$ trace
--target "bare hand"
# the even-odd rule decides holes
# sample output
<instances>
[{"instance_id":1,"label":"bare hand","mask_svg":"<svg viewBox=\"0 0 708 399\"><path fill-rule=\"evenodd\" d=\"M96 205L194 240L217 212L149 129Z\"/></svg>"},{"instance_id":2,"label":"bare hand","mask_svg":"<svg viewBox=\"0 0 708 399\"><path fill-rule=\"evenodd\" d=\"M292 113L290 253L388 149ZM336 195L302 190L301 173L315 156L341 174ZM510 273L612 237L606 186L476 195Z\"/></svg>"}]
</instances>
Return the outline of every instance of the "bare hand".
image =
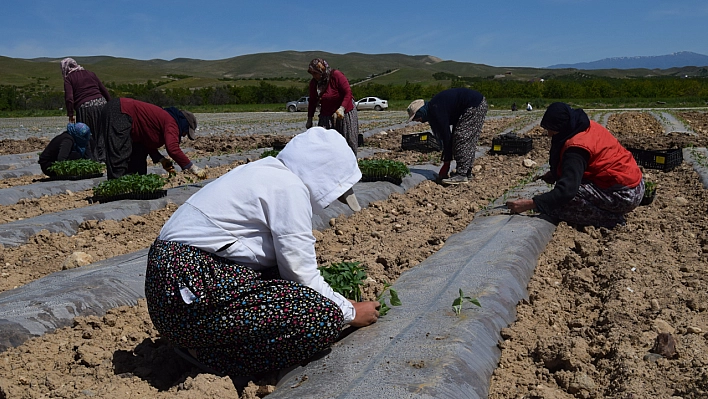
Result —
<instances>
[{"instance_id":1,"label":"bare hand","mask_svg":"<svg viewBox=\"0 0 708 399\"><path fill-rule=\"evenodd\" d=\"M75 123L75 116L71 116L70 118L69 116L69 122L71 123Z\"/></svg>"},{"instance_id":2,"label":"bare hand","mask_svg":"<svg viewBox=\"0 0 708 399\"><path fill-rule=\"evenodd\" d=\"M516 199L518 200L508 201L506 203L507 208L513 213L521 213L535 208L535 202L531 199Z\"/></svg>"},{"instance_id":3,"label":"bare hand","mask_svg":"<svg viewBox=\"0 0 708 399\"><path fill-rule=\"evenodd\" d=\"M356 314L354 320L350 324L351 326L356 327L362 327L367 326L374 323L378 320L379 314L378 310L381 304L377 301L369 301L365 302L353 302Z\"/></svg>"}]
</instances>

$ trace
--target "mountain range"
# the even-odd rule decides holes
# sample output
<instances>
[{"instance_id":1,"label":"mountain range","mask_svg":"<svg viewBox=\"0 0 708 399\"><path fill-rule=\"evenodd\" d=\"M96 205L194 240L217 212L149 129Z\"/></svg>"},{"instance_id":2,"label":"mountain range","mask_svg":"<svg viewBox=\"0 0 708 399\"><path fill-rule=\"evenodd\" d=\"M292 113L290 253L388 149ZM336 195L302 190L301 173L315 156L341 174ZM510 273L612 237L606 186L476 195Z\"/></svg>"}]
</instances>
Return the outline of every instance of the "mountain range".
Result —
<instances>
[{"instance_id":1,"label":"mountain range","mask_svg":"<svg viewBox=\"0 0 708 399\"><path fill-rule=\"evenodd\" d=\"M639 68L646 69L662 69L677 68L693 66L697 67L708 66L708 56L687 51L683 51L666 55L656 56L615 57L611 58L607 58L595 61L571 64L559 64L546 67L549 69L564 69L569 68L587 70L612 69L635 69Z\"/></svg>"}]
</instances>

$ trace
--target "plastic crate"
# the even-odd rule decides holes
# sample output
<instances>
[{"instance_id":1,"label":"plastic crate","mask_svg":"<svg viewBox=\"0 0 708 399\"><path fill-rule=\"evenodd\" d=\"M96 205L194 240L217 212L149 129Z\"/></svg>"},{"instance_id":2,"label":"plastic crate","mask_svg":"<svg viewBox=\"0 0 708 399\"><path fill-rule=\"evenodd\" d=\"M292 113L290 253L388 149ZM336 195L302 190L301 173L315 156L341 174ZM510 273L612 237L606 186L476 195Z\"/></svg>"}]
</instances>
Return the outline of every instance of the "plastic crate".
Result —
<instances>
[{"instance_id":1,"label":"plastic crate","mask_svg":"<svg viewBox=\"0 0 708 399\"><path fill-rule=\"evenodd\" d=\"M649 169L656 169L664 171L669 171L679 165L683 162L683 153L682 149L654 150L645 150L628 148L638 165L642 166Z\"/></svg>"},{"instance_id":2,"label":"plastic crate","mask_svg":"<svg viewBox=\"0 0 708 399\"><path fill-rule=\"evenodd\" d=\"M423 132L419 133L415 133L402 135L401 149L405 150L430 151L440 151L441 148L436 137L430 132Z\"/></svg>"},{"instance_id":3,"label":"plastic crate","mask_svg":"<svg viewBox=\"0 0 708 399\"><path fill-rule=\"evenodd\" d=\"M533 148L533 139L531 138L507 137L500 136L493 138L491 153L504 155L509 154L515 154L522 155L530 152Z\"/></svg>"}]
</instances>

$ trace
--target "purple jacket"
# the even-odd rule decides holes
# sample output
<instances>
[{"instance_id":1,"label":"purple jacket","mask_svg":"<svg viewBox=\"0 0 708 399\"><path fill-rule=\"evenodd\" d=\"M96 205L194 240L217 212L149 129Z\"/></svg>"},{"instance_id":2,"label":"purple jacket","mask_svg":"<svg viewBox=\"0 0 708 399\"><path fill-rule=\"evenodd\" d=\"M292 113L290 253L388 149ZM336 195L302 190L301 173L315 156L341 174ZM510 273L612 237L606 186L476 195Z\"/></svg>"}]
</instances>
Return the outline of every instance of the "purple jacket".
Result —
<instances>
[{"instance_id":1,"label":"purple jacket","mask_svg":"<svg viewBox=\"0 0 708 399\"><path fill-rule=\"evenodd\" d=\"M65 103L68 118L74 116L74 111L82 104L88 101L103 97L109 102L110 96L106 88L94 73L87 70L79 70L71 73L64 79Z\"/></svg>"}]
</instances>

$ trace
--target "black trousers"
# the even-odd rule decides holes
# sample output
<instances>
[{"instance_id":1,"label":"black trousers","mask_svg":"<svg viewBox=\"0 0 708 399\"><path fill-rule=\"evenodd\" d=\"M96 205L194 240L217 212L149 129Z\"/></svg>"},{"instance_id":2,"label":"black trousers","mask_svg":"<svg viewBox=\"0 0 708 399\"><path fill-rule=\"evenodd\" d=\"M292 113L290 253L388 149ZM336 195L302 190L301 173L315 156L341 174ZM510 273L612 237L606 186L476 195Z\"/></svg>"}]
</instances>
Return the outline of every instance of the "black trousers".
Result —
<instances>
[{"instance_id":1,"label":"black trousers","mask_svg":"<svg viewBox=\"0 0 708 399\"><path fill-rule=\"evenodd\" d=\"M116 179L125 175L138 173L143 175L147 174L147 163L148 149L142 144L133 142L131 138L132 117L121 112L120 100L118 98L110 100L102 110L98 132L97 152L100 160L105 161L108 179Z\"/></svg>"}]
</instances>

